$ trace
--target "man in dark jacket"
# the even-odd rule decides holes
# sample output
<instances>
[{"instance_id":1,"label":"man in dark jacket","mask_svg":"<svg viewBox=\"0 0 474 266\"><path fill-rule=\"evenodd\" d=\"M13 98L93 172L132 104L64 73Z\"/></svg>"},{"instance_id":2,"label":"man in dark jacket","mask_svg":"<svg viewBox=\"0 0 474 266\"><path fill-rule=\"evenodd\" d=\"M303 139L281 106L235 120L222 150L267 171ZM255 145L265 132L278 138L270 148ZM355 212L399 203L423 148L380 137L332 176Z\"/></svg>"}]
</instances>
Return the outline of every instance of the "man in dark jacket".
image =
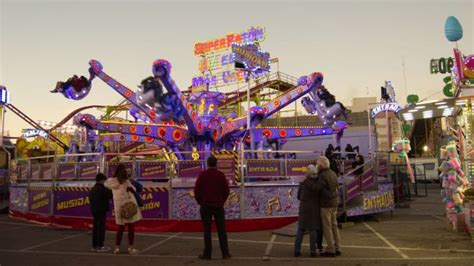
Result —
<instances>
[{"instance_id":1,"label":"man in dark jacket","mask_svg":"<svg viewBox=\"0 0 474 266\"><path fill-rule=\"evenodd\" d=\"M316 245L321 252L322 250L322 237L320 209L319 203L320 199L319 192L320 188L317 183L318 173L316 166L310 164L308 167L306 179L301 183L298 192L298 200L300 200L298 222L298 226L296 234L294 249L294 256L299 258L304 234L305 230L310 232L310 249L311 257L317 257L316 249Z\"/></svg>"},{"instance_id":2,"label":"man in dark jacket","mask_svg":"<svg viewBox=\"0 0 474 266\"><path fill-rule=\"evenodd\" d=\"M106 252L110 250L110 248L104 246L105 235L106 227L106 214L110 209L110 201L112 198L112 192L104 186L104 181L107 179L105 175L99 172L96 177L96 183L89 193L90 208L93 216L92 245L93 245L92 252Z\"/></svg>"},{"instance_id":3,"label":"man in dark jacket","mask_svg":"<svg viewBox=\"0 0 474 266\"><path fill-rule=\"evenodd\" d=\"M200 173L200 174L196 181L194 189L194 195L197 202L201 207L200 208L201 219L203 224L204 240L204 252L198 257L201 259L211 259L212 246L211 231L212 217L214 217L218 233L220 248L222 253L223 259L227 259L231 258L228 247L227 235L225 229L225 219L224 204L226 201L230 192L228 182L224 174L217 169L217 160L213 155L207 159L208 169Z\"/></svg>"},{"instance_id":4,"label":"man in dark jacket","mask_svg":"<svg viewBox=\"0 0 474 266\"><path fill-rule=\"evenodd\" d=\"M318 183L320 182L321 186L320 195L321 217L324 237L326 239L327 247L325 252L321 254L322 256L333 257L341 255L340 249L341 243L337 220L337 208L339 204L338 181L337 175L330 168L330 163L327 157L322 156L317 159L318 175Z\"/></svg>"}]
</instances>

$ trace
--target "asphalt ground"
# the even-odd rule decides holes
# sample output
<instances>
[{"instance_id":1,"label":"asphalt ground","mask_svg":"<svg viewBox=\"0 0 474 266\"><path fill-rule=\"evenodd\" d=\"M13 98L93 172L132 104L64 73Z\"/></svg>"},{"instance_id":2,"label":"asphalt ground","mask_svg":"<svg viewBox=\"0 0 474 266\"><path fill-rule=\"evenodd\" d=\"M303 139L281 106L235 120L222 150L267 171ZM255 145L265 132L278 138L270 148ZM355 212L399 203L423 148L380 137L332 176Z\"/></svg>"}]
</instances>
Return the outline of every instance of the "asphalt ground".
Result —
<instances>
[{"instance_id":1,"label":"asphalt ground","mask_svg":"<svg viewBox=\"0 0 474 266\"><path fill-rule=\"evenodd\" d=\"M449 231L447 228L438 185L431 184L428 197L416 197L410 202L411 208L396 209L393 214L387 213L374 217L366 217L356 220L354 224L341 229L343 247L341 257L333 258L309 258L308 236L305 237L301 258L293 258L293 245L294 237L276 235L269 231L229 233L229 246L233 257L229 260L222 260L218 245L217 235L213 234L213 259L209 261L200 261L196 256L202 252L203 241L201 233L138 233L136 237L136 247L140 250L139 254L133 256L126 254L126 235L122 243L122 254L116 255L109 253L90 253L91 232L47 227L10 218L6 215L0 215L0 266L19 265L123 265L131 266L146 265L311 265L464 265L474 265L474 244L466 234ZM115 232L107 232L106 244L113 248Z\"/></svg>"}]
</instances>

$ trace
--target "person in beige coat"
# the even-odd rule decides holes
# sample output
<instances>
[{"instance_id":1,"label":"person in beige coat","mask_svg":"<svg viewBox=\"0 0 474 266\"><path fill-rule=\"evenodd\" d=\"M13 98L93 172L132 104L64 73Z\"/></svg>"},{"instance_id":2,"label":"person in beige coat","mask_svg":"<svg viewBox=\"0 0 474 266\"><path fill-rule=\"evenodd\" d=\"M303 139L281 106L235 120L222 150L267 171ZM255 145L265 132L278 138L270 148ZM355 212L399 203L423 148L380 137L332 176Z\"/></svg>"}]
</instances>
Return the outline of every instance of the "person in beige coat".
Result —
<instances>
[{"instance_id":1,"label":"person in beige coat","mask_svg":"<svg viewBox=\"0 0 474 266\"><path fill-rule=\"evenodd\" d=\"M115 223L119 226L116 237L116 247L114 251L115 255L116 254L120 253L120 246L123 234L125 230L125 226L129 227L128 228L128 236L129 246L128 250L129 254L137 254L138 250L133 247L134 243L134 223L141 220L142 216L140 208L137 207L137 212L134 216L129 219L127 219L120 217L120 207L126 203L130 201L137 204L136 200L133 194L136 189L135 188L128 179L128 175L126 168L123 164L119 164L116 168L114 173L114 177L109 178L104 184L106 187L112 190L115 213Z\"/></svg>"}]
</instances>

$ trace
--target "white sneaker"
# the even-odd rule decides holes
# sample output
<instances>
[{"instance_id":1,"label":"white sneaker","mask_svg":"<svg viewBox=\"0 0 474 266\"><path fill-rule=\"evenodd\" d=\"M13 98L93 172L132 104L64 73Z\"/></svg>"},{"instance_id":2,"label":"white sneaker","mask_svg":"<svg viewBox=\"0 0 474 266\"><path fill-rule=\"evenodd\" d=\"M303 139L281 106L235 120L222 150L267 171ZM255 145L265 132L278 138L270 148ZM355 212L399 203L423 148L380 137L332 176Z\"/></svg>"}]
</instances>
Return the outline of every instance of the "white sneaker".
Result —
<instances>
[{"instance_id":1,"label":"white sneaker","mask_svg":"<svg viewBox=\"0 0 474 266\"><path fill-rule=\"evenodd\" d=\"M100 247L96 249L96 252L108 252L112 249L111 248L107 246L102 246L104 247Z\"/></svg>"}]
</instances>

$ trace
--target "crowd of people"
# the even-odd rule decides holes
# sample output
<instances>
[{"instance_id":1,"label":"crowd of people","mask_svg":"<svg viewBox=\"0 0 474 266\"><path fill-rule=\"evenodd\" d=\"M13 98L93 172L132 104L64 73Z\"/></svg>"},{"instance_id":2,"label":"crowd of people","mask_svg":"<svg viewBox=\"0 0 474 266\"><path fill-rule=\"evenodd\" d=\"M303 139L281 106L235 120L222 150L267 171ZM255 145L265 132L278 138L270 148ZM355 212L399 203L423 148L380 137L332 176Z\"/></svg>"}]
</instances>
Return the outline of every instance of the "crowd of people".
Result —
<instances>
[{"instance_id":1,"label":"crowd of people","mask_svg":"<svg viewBox=\"0 0 474 266\"><path fill-rule=\"evenodd\" d=\"M338 174L331 169L331 162L329 158L322 156L316 160L316 165L308 165L306 179L300 183L297 196L300 203L298 225L294 247L294 257L301 257L301 249L304 233L309 230L310 236L310 251L311 257L321 256L332 257L341 255L341 243L337 220L337 210L339 202ZM143 218L139 207L143 205L139 193L143 188L141 184L129 177L125 165L120 164L116 167L113 177L108 178L100 172L96 177L96 183L90 192L89 196L91 212L93 216L92 243L92 252L107 252L112 249L104 245L106 226L106 216L110 208L110 203L112 199L115 207L114 213L115 222L118 227L116 234L114 253L119 255L121 242L125 229L128 229L128 253L133 255L139 252L134 246L135 234L135 223ZM212 250L211 228L213 217L216 225L223 260L231 258L225 226L225 217L224 204L229 194L229 184L224 174L217 169L217 159L212 156L207 159L207 169L201 172L195 183L194 192L195 199L200 208L201 221L203 226L204 246L203 253L197 257L204 260L211 260ZM327 247L323 253L322 238L326 239Z\"/></svg>"}]
</instances>

